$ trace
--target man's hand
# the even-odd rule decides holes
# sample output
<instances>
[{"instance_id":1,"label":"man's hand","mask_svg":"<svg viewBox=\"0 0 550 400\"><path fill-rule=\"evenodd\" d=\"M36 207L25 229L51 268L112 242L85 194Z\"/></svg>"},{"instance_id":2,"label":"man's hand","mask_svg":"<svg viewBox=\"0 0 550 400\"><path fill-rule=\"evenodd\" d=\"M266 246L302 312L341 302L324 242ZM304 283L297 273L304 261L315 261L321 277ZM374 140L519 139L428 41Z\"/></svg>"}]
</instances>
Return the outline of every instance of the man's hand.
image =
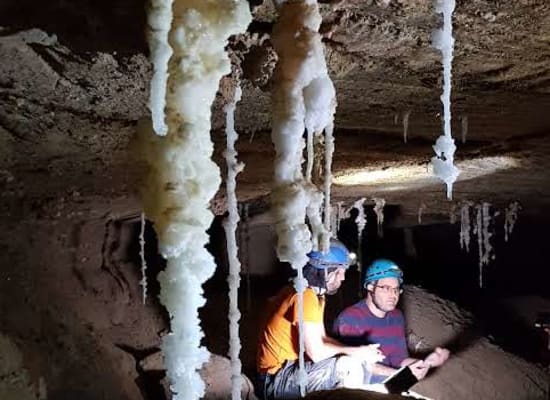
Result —
<instances>
[{"instance_id":1,"label":"man's hand","mask_svg":"<svg viewBox=\"0 0 550 400\"><path fill-rule=\"evenodd\" d=\"M366 345L355 347L354 350L353 355L359 357L363 361L370 364L374 364L382 361L385 357L379 348L380 344L369 344L371 345Z\"/></svg>"},{"instance_id":2,"label":"man's hand","mask_svg":"<svg viewBox=\"0 0 550 400\"><path fill-rule=\"evenodd\" d=\"M424 363L426 364L428 368L434 367L438 367L442 365L446 362L449 357L450 353L448 349L437 347L435 350L424 359Z\"/></svg>"},{"instance_id":3,"label":"man's hand","mask_svg":"<svg viewBox=\"0 0 550 400\"><path fill-rule=\"evenodd\" d=\"M419 381L423 379L426 375L431 366L427 365L424 360L418 360L408 366L413 374Z\"/></svg>"}]
</instances>

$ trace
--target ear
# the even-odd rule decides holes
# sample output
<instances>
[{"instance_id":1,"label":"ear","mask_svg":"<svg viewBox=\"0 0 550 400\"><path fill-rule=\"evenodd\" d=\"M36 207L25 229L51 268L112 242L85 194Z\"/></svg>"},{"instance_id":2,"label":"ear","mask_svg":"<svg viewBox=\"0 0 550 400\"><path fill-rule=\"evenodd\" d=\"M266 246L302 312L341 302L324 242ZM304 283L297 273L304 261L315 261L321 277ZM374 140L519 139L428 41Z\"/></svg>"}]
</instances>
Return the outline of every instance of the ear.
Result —
<instances>
[{"instance_id":1,"label":"ear","mask_svg":"<svg viewBox=\"0 0 550 400\"><path fill-rule=\"evenodd\" d=\"M366 289L368 292L372 292L374 290L374 286L373 283L369 283L366 288Z\"/></svg>"}]
</instances>

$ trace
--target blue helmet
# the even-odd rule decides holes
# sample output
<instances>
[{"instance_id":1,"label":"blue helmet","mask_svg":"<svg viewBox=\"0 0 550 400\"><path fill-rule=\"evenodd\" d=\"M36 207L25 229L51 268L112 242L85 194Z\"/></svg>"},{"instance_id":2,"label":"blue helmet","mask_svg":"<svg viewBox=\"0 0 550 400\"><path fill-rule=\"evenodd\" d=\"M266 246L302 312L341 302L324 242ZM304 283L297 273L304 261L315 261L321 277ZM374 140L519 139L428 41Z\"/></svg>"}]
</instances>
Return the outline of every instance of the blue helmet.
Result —
<instances>
[{"instance_id":1,"label":"blue helmet","mask_svg":"<svg viewBox=\"0 0 550 400\"><path fill-rule=\"evenodd\" d=\"M329 250L325 253L319 250L317 251L312 251L307 255L309 259L308 264L318 269L337 268L348 268L351 261L350 254L347 248L339 241L331 238Z\"/></svg>"},{"instance_id":2,"label":"blue helmet","mask_svg":"<svg viewBox=\"0 0 550 400\"><path fill-rule=\"evenodd\" d=\"M393 261L386 259L376 259L367 269L363 279L363 287L366 288L369 283L385 278L397 278L401 285L403 282L403 273L401 269Z\"/></svg>"}]
</instances>

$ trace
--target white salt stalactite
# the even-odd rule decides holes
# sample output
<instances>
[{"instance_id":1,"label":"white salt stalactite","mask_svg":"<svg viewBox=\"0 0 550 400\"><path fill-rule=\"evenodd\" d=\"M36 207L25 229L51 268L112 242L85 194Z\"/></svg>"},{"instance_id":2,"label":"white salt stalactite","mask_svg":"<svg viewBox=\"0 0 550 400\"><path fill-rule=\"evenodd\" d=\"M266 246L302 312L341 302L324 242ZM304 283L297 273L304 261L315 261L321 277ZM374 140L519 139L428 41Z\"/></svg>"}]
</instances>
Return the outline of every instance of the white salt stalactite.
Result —
<instances>
[{"instance_id":1,"label":"white salt stalactite","mask_svg":"<svg viewBox=\"0 0 550 400\"><path fill-rule=\"evenodd\" d=\"M436 11L443 14L443 29L439 29L434 32L432 40L434 46L442 52L443 76L443 92L441 96L441 100L443 104L444 118L444 134L437 139L433 148L436 155L431 159L434 175L443 181L447 187L447 198L452 200L452 191L453 185L459 174L459 170L454 164L454 154L457 149L451 134L451 73L453 53L454 41L452 34L452 14L455 7L455 0L436 0Z\"/></svg>"},{"instance_id":2,"label":"white salt stalactite","mask_svg":"<svg viewBox=\"0 0 550 400\"><path fill-rule=\"evenodd\" d=\"M362 275L362 268L363 264L362 251L362 244L363 232L366 225L367 221L364 208L364 204L367 198L361 198L354 202L353 206L357 211L358 213L354 221L356 225L357 229L357 264L359 276L360 278ZM359 280L359 292L361 292L362 286L361 280Z\"/></svg>"},{"instance_id":3,"label":"white salt stalactite","mask_svg":"<svg viewBox=\"0 0 550 400\"><path fill-rule=\"evenodd\" d=\"M483 224L483 230L484 252L484 256L483 260L486 266L490 261L495 259L496 257L494 250L491 244L490 239L493 235L490 231L491 221L492 223L493 218L497 216L498 212L493 215L490 214L490 210L491 204L484 202L482 206Z\"/></svg>"},{"instance_id":4,"label":"white salt stalactite","mask_svg":"<svg viewBox=\"0 0 550 400\"><path fill-rule=\"evenodd\" d=\"M399 117L399 113L395 113L394 116L394 125L397 125L398 123Z\"/></svg>"},{"instance_id":5,"label":"white salt stalactite","mask_svg":"<svg viewBox=\"0 0 550 400\"><path fill-rule=\"evenodd\" d=\"M471 232L470 209L471 205L472 207L472 202L464 202L461 206L460 212L461 218L460 243L461 249L469 252L470 236Z\"/></svg>"},{"instance_id":6,"label":"white salt stalactite","mask_svg":"<svg viewBox=\"0 0 550 400\"><path fill-rule=\"evenodd\" d=\"M235 142L239 139L234 125L234 115L236 104L241 98L241 88L236 86L234 100L226 105L225 109L226 115L226 132L227 148L225 154L227 166L227 174L226 187L228 216L225 220L223 225L226 237L229 269L228 281L229 287L229 354L231 365L231 380L232 384L231 393L231 400L240 400L242 383L242 367L239 355L241 348L241 343L239 337L239 320L241 316L238 306L238 291L240 284L240 276L241 266L238 256L236 234L239 217L236 193L236 176L244 169L244 163L237 163L237 153L235 149Z\"/></svg>"},{"instance_id":7,"label":"white salt stalactite","mask_svg":"<svg viewBox=\"0 0 550 400\"><path fill-rule=\"evenodd\" d=\"M410 114L410 110L409 110L404 113L402 123L403 121L403 137L404 143L407 143L408 135L409 120Z\"/></svg>"},{"instance_id":8,"label":"white salt stalactite","mask_svg":"<svg viewBox=\"0 0 550 400\"><path fill-rule=\"evenodd\" d=\"M325 231L331 233L331 228L330 224L331 220L331 205L330 203L331 199L330 192L331 194L332 174L332 161L334 150L334 145L333 127L332 123L325 128L325 165L324 174L325 172L324 181L324 213L325 211L324 220ZM329 246L330 235L328 234L323 236L323 241L321 244L321 249L328 252Z\"/></svg>"},{"instance_id":9,"label":"white salt stalactite","mask_svg":"<svg viewBox=\"0 0 550 400\"><path fill-rule=\"evenodd\" d=\"M384 212L384 208L386 203L385 199L381 198L373 198L374 203L375 201L374 211L376 215L377 219L377 233L379 237L383 237L383 232Z\"/></svg>"},{"instance_id":10,"label":"white salt stalactite","mask_svg":"<svg viewBox=\"0 0 550 400\"><path fill-rule=\"evenodd\" d=\"M478 246L478 256L479 278L479 285L481 289L483 286L483 268L484 252L483 247L484 243L483 238L483 216L482 205L476 205L476 221L475 225L474 232L477 236Z\"/></svg>"},{"instance_id":11,"label":"white salt stalactite","mask_svg":"<svg viewBox=\"0 0 550 400\"><path fill-rule=\"evenodd\" d=\"M304 369L303 314L303 291L307 285L302 274L302 268L308 261L307 254L311 249L311 234L305 221L306 211L311 217L311 208L318 204L318 190L304 179L301 168L304 144L303 135L304 130L318 134L327 129L331 135L336 104L336 99L334 87L328 75L321 38L318 32L322 20L317 2L313 0L302 1L276 1L280 17L273 28L272 41L279 58L274 73L274 87L272 97L273 112L272 137L276 152L275 162L274 187L272 191L272 202L276 221L275 226L278 238L277 253L280 260L288 262L297 272L295 283L299 313L299 364L298 383L303 396L308 377ZM322 232L313 232L321 246L328 243L330 233L324 225ZM325 207L325 214L330 218L330 209ZM325 170L328 162L325 158Z\"/></svg>"},{"instance_id":12,"label":"white salt stalactite","mask_svg":"<svg viewBox=\"0 0 550 400\"><path fill-rule=\"evenodd\" d=\"M466 144L466 140L468 132L468 117L469 116L465 115L461 117L461 135L463 145L465 142Z\"/></svg>"},{"instance_id":13,"label":"white salt stalactite","mask_svg":"<svg viewBox=\"0 0 550 400\"><path fill-rule=\"evenodd\" d=\"M419 207L418 212L418 224L421 225L422 223L422 216L424 212L427 208L426 204L422 202Z\"/></svg>"},{"instance_id":14,"label":"white salt stalactite","mask_svg":"<svg viewBox=\"0 0 550 400\"><path fill-rule=\"evenodd\" d=\"M145 214L141 212L140 225L140 230L139 239L140 249L139 253L141 262L141 273L142 277L139 283L142 287L142 303L145 304L147 295L147 285L146 272L147 266L145 256L145 241L144 237L145 229Z\"/></svg>"},{"instance_id":15,"label":"white salt stalactite","mask_svg":"<svg viewBox=\"0 0 550 400\"><path fill-rule=\"evenodd\" d=\"M476 222L474 230L474 234L476 234L478 241L479 265L479 283L480 287L483 287L483 266L488 265L490 261L495 259L494 251L490 240L493 235L490 231L492 220L500 214L496 213L491 216L490 209L491 205L484 201L483 203L476 205Z\"/></svg>"},{"instance_id":16,"label":"white salt stalactite","mask_svg":"<svg viewBox=\"0 0 550 400\"><path fill-rule=\"evenodd\" d=\"M172 11L173 0L152 0L148 12L147 26L148 24L147 35L151 61L153 65L153 74L151 82L150 98L148 104L151 113L153 129L157 134L163 136L167 134L168 130L165 119L166 91L168 76L168 66L169 60L172 54L172 49L168 42L169 33L173 16Z\"/></svg>"},{"instance_id":17,"label":"white salt stalactite","mask_svg":"<svg viewBox=\"0 0 550 400\"><path fill-rule=\"evenodd\" d=\"M504 226L505 238L505 242L508 242L510 234L511 235L518 217L518 214L521 208L519 202L515 201L508 205L505 211L505 222Z\"/></svg>"},{"instance_id":18,"label":"white salt stalactite","mask_svg":"<svg viewBox=\"0 0 550 400\"><path fill-rule=\"evenodd\" d=\"M311 229L311 238L312 248L315 249L321 248L323 245L324 238L329 237L325 228L325 226L321 216L321 211L323 203L323 193L318 190L313 184L309 183L305 188L309 200L307 205L306 212Z\"/></svg>"},{"instance_id":19,"label":"white salt stalactite","mask_svg":"<svg viewBox=\"0 0 550 400\"><path fill-rule=\"evenodd\" d=\"M216 267L213 258L204 247L209 241L207 231L214 217L208 205L221 184L219 169L211 159L213 147L210 137L211 107L222 76L231 72L230 62L224 48L230 36L245 31L251 20L248 2L241 0L232 1L220 0L200 2L192 0L175 0L172 21L158 21L168 25L170 43L173 53L169 61L165 113L167 132L164 137L151 138L145 154L151 170L143 192L144 211L153 222L159 241L159 251L167 260L166 270L159 274L161 303L166 307L170 316L170 333L163 337L161 346L167 375L174 400L198 399L204 395L205 386L198 371L209 358L209 352L200 344L203 333L199 325L198 310L204 303L202 285L213 273ZM163 97L156 92L151 92L151 98ZM152 91L158 90L157 86L152 85Z\"/></svg>"}]
</instances>

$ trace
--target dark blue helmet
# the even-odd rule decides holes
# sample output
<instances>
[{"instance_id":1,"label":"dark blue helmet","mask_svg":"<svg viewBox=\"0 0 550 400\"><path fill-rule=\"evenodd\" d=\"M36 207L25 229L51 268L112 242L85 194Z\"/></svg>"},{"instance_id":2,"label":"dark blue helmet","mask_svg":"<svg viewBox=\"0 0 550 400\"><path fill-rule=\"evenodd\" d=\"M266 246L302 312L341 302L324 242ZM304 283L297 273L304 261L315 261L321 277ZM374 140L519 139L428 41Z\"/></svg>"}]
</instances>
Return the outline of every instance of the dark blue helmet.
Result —
<instances>
[{"instance_id":1,"label":"dark blue helmet","mask_svg":"<svg viewBox=\"0 0 550 400\"><path fill-rule=\"evenodd\" d=\"M312 251L307 255L309 259L308 264L318 269L337 268L348 268L352 260L350 256L350 253L343 243L331 238L329 250L325 253L319 250L317 251Z\"/></svg>"}]
</instances>

